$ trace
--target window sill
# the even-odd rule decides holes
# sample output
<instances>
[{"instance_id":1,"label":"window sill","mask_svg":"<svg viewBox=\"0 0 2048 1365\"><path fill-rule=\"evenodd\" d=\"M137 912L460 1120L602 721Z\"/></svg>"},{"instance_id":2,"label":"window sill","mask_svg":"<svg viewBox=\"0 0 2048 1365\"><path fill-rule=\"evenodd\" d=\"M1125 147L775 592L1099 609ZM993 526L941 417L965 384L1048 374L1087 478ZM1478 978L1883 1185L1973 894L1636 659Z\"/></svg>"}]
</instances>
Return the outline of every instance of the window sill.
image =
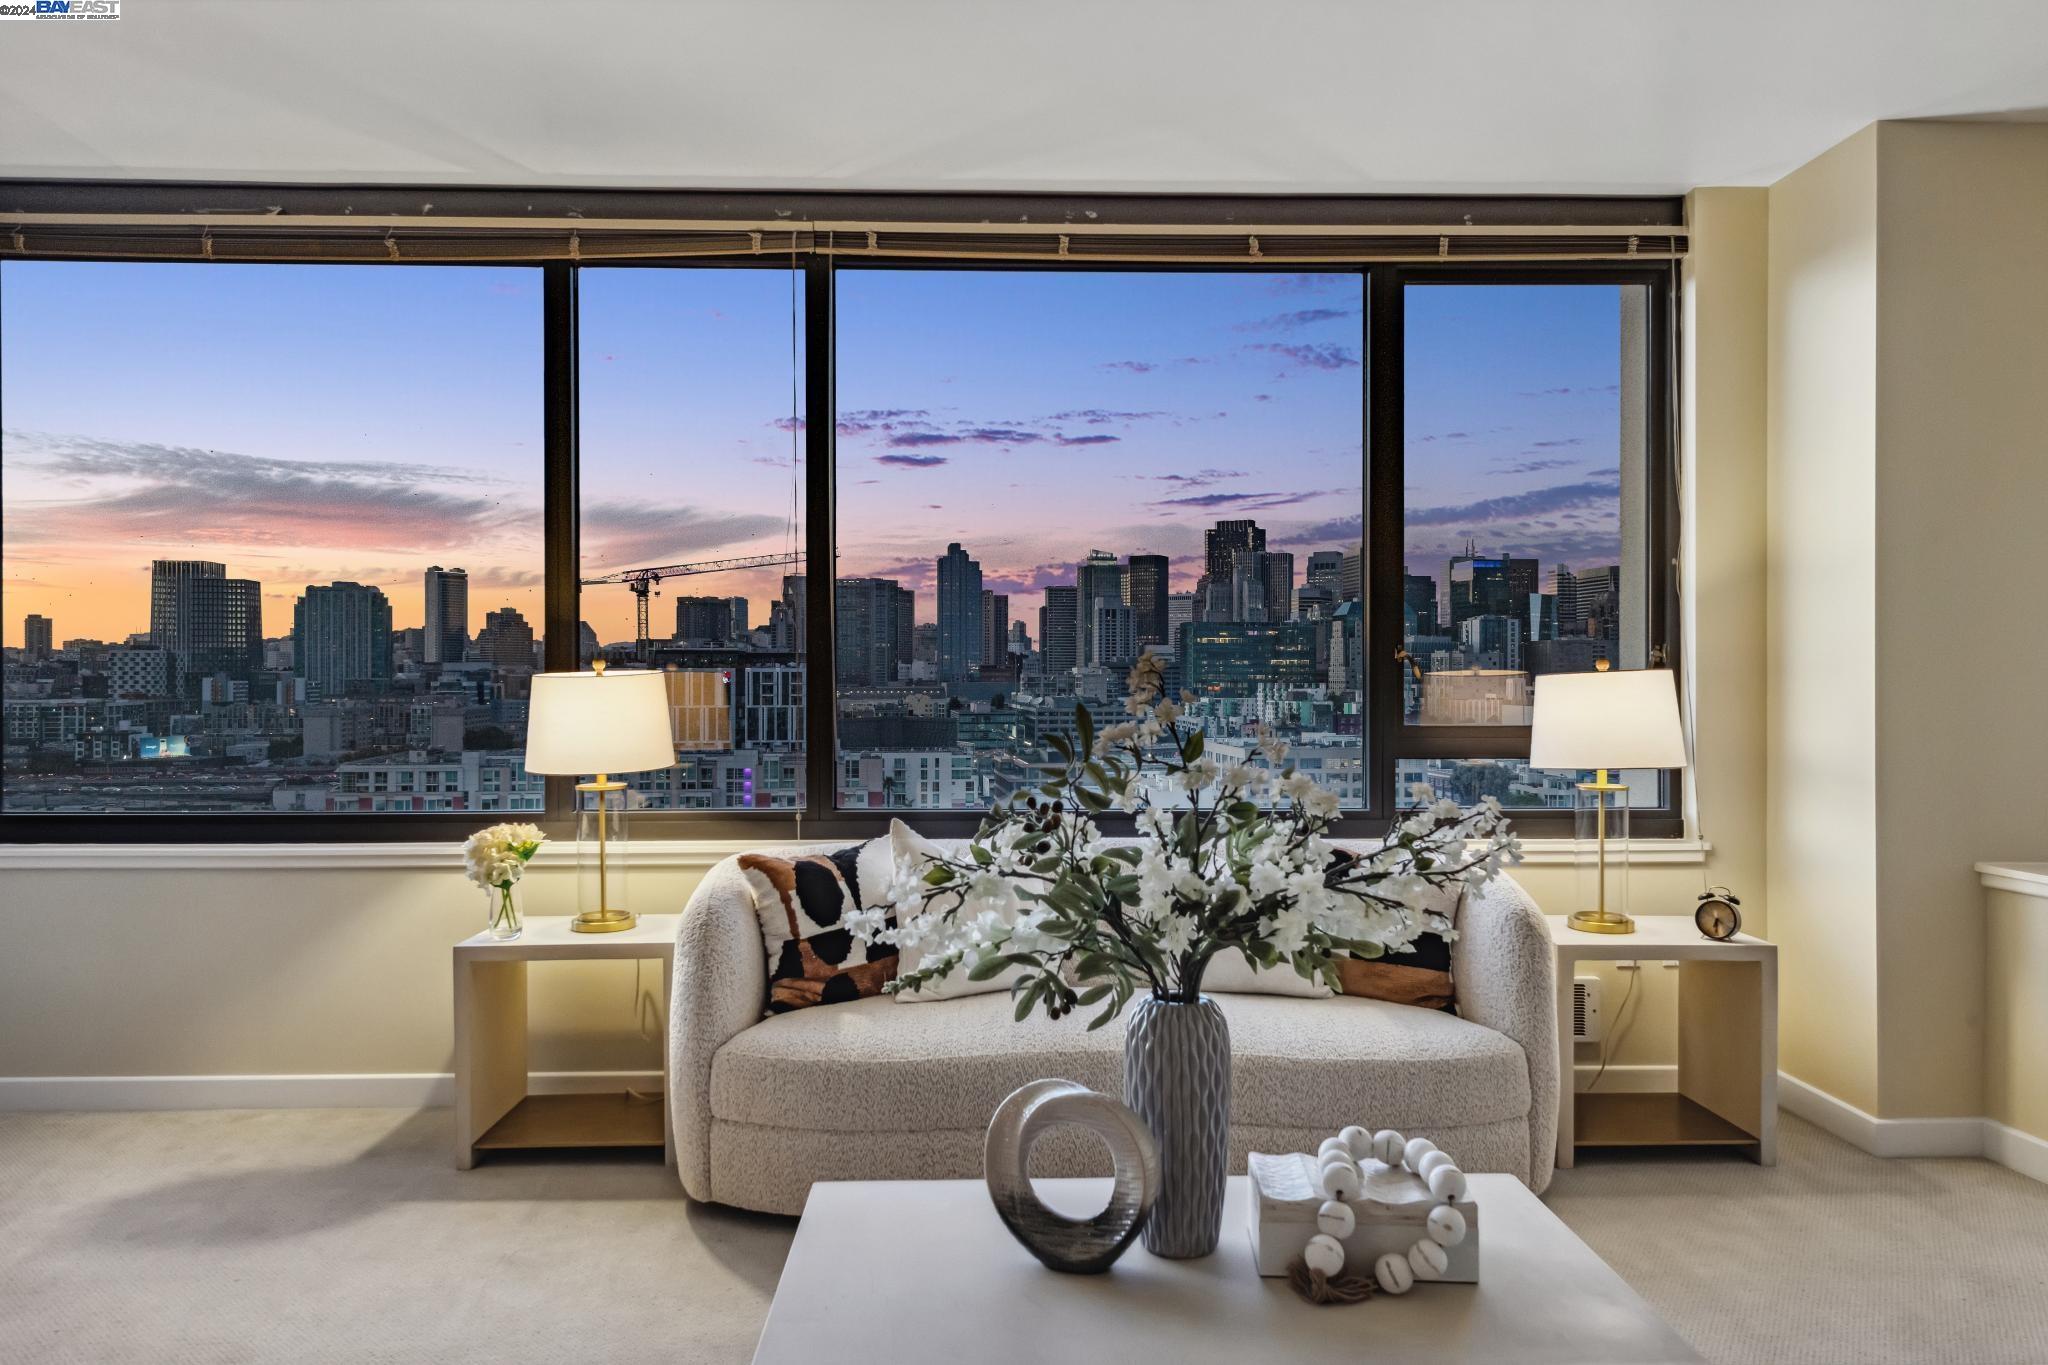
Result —
<instances>
[{"instance_id":1,"label":"window sill","mask_svg":"<svg viewBox=\"0 0 2048 1365\"><path fill-rule=\"evenodd\" d=\"M2010 863L1980 862L1974 868L1985 888L2010 892L2019 895L2048 900L2048 862L2016 862Z\"/></svg>"},{"instance_id":2,"label":"window sill","mask_svg":"<svg viewBox=\"0 0 2048 1365\"><path fill-rule=\"evenodd\" d=\"M460 870L460 843L362 843L198 844L111 844L105 843L0 845L0 870L112 871L410 869ZM647 840L634 842L630 858L640 867L700 873L732 854L793 844L793 840ZM1699 839L1635 839L1628 846L1632 866L1705 864L1713 846ZM1574 840L1545 838L1524 840L1524 867L1570 866L1574 861ZM569 860L559 858L550 864L535 864L537 873L569 867ZM2048 895L2048 876L2031 894Z\"/></svg>"}]
</instances>

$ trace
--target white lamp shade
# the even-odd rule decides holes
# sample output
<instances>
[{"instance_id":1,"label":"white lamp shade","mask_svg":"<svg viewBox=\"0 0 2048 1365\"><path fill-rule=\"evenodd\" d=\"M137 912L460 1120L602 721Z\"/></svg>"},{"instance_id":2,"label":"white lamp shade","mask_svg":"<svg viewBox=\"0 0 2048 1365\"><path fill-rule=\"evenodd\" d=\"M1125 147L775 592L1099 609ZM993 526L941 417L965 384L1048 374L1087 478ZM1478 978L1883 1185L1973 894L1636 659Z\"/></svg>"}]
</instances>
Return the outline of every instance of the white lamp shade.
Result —
<instances>
[{"instance_id":1,"label":"white lamp shade","mask_svg":"<svg viewBox=\"0 0 2048 1365\"><path fill-rule=\"evenodd\" d=\"M603 672L546 673L532 677L527 726L526 771L543 774L617 774L669 768L676 760L663 674L645 669Z\"/></svg>"},{"instance_id":2,"label":"white lamp shade","mask_svg":"<svg viewBox=\"0 0 2048 1365\"><path fill-rule=\"evenodd\" d=\"M1673 673L1669 670L1632 670L1544 675L1537 681L1529 762L1532 767L1548 769L1668 769L1688 766Z\"/></svg>"}]
</instances>

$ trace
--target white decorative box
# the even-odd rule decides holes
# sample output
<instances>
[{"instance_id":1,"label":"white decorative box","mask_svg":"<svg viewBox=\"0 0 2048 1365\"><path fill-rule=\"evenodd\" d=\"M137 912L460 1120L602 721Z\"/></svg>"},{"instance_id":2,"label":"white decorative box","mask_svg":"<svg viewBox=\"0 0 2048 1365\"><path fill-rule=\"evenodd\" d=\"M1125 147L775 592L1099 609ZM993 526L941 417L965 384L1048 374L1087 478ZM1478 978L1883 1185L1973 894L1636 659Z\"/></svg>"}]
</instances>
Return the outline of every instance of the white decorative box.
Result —
<instances>
[{"instance_id":1,"label":"white decorative box","mask_svg":"<svg viewBox=\"0 0 2048 1365\"><path fill-rule=\"evenodd\" d=\"M1248 1230L1260 1276L1283 1276L1317 1230L1316 1214L1326 1197L1320 1191L1316 1158L1306 1153L1275 1155L1252 1152L1248 1158ZM1362 1186L1359 1196L1350 1202L1357 1223L1351 1235L1342 1239L1348 1272L1367 1276L1382 1253L1405 1255L1418 1238L1424 1236L1428 1213L1439 1204L1419 1177L1400 1166L1392 1166L1368 1157L1360 1163ZM1465 1219L1467 1234L1457 1247L1447 1248L1448 1266L1440 1280L1475 1284L1479 1278L1479 1221L1476 1203L1467 1198L1452 1203Z\"/></svg>"}]
</instances>

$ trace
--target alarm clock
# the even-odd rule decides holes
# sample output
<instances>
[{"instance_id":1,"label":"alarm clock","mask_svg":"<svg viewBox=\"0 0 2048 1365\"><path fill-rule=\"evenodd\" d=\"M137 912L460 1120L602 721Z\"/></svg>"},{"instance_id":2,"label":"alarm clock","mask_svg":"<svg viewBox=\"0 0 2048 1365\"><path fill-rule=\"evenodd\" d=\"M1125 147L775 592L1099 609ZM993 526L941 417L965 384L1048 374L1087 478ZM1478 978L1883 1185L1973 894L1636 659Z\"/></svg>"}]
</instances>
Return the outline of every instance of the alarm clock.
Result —
<instances>
[{"instance_id":1,"label":"alarm clock","mask_svg":"<svg viewBox=\"0 0 2048 1365\"><path fill-rule=\"evenodd\" d=\"M1711 887L1699 897L1695 915L1696 926L1704 937L1718 941L1730 940L1740 931L1741 923L1738 898L1725 887Z\"/></svg>"}]
</instances>

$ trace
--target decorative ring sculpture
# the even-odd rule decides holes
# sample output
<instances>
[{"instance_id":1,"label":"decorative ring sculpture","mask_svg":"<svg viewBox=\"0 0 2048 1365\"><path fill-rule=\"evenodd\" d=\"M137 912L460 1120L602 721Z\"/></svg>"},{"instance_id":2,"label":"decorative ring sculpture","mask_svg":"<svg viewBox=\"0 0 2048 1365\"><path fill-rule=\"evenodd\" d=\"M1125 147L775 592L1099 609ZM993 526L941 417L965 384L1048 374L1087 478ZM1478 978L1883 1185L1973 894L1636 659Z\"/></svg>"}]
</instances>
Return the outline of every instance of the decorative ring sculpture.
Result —
<instances>
[{"instance_id":1,"label":"decorative ring sculpture","mask_svg":"<svg viewBox=\"0 0 2048 1365\"><path fill-rule=\"evenodd\" d=\"M1141 1231L1152 1210L1160 1185L1160 1163L1156 1142L1138 1115L1119 1101L1066 1079L1046 1079L1025 1084L1002 1101L991 1122L985 1144L985 1179L996 1210L1011 1233L1046 1266L1060 1272L1089 1274L1106 1272ZM1038 1138L1049 1129L1066 1124L1078 1125L1099 1137L1111 1152L1115 1181L1108 1205L1091 1219L1078 1220L1053 1212L1038 1199L1028 1176L1029 1155Z\"/></svg>"}]
</instances>

